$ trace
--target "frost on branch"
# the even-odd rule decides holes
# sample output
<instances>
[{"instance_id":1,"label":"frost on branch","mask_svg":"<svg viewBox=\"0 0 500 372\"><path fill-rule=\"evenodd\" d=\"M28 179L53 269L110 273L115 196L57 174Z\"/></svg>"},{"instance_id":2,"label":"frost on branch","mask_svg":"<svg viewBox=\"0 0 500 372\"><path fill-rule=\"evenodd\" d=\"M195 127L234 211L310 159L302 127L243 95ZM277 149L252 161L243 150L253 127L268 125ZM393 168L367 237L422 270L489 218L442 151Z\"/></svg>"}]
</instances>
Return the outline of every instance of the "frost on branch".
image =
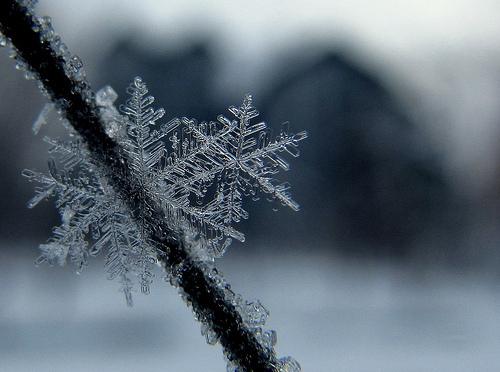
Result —
<instances>
[{"instance_id":1,"label":"frost on branch","mask_svg":"<svg viewBox=\"0 0 500 372\"><path fill-rule=\"evenodd\" d=\"M291 197L288 184L276 181L278 171L290 169L285 155L298 156L298 143L308 135L304 132L291 135L285 125L276 138L271 138L265 123L253 120L259 115L249 95L245 97L241 107L229 107L230 117L221 115L214 121L198 123L195 119L184 118L161 121L166 111L153 108L154 98L148 94L147 85L139 78L135 78L127 91L129 100L117 110L114 103L118 96L110 86L97 92L96 99L107 135L119 143L128 162L132 175L141 182L141 190L161 205L168 225L183 237L195 259L209 261L222 255L233 239L244 241L244 234L233 226L242 219L249 218L244 206L245 197L256 199L263 195L295 210L300 208ZM137 276L142 292L147 293L153 276L152 267L157 262L157 254L146 239L148 226L139 218L132 219L127 204L106 184L106 179L92 162L92 158L75 134L70 130L70 140L44 138L50 146L49 153L54 157L49 162L49 174L43 174L26 169L22 174L38 184L35 195L28 205L32 207L48 197L54 197L62 219L62 224L54 229L53 235L46 244L41 245L42 255L39 261L62 264L69 260L75 263L79 271L85 267L89 257L106 251L106 268L111 278L120 278L127 300L130 304L133 276ZM247 305L259 307L260 302ZM248 319L250 324L260 319ZM139 211L138 216L149 211Z\"/></svg>"},{"instance_id":2,"label":"frost on branch","mask_svg":"<svg viewBox=\"0 0 500 372\"><path fill-rule=\"evenodd\" d=\"M12 0L1 4L0 28L8 37L0 36L0 46L9 46L11 56L27 79L37 79L41 90L54 104L46 106L33 126L36 135L45 124L52 109L68 120L61 120L69 132L69 139L45 138L50 147L49 173L45 174L29 170L23 172L24 176L37 184L36 193L29 203L32 208L48 197L53 197L61 216L61 225L54 228L52 237L40 247L42 254L38 261L62 265L71 260L80 272L84 269L90 257L103 252L110 278L120 278L127 302L131 304L132 283L139 281L142 292L148 293L153 274L152 266L161 263L169 280L175 285L202 325L202 331L210 345L221 341L228 363L228 371L260 369L294 372L301 368L290 358L277 359L274 350L276 333L262 328L269 313L259 301L246 301L234 293L215 268L213 259L221 255L234 238L243 241L244 235L235 228L236 223L248 216L243 203L246 196L257 198L262 194L296 210L299 206L291 199L288 184L275 181L279 170L289 168L283 155L297 156L296 147L307 134L289 135L285 129L274 139L268 136L265 124L252 122L257 114L248 95L240 108L231 108L229 119L221 115L216 121L198 123L194 120L185 118L162 122L163 109L152 109L153 100L141 78L136 78L128 90L129 100L119 110L113 105L118 95L108 86L96 96L89 86L81 59L71 54L52 27L50 17L37 17L33 11L34 0Z\"/></svg>"}]
</instances>

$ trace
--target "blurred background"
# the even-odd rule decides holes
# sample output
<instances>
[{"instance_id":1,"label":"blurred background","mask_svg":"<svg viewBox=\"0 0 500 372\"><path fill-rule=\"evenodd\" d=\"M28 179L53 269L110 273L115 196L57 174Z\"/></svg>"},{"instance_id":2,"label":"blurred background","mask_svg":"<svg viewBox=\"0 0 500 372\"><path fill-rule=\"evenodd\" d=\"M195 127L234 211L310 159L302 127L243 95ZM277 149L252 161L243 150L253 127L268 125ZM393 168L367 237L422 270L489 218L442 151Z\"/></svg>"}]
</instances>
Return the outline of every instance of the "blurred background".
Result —
<instances>
[{"instance_id":1,"label":"blurred background","mask_svg":"<svg viewBox=\"0 0 500 372\"><path fill-rule=\"evenodd\" d=\"M53 17L53 24L73 53L81 56L94 89L110 83L120 95L135 75L141 75L169 117L186 116L210 121L249 92L266 123L276 130L287 120L294 131L307 130L309 135L287 176L302 210L298 214L282 208L276 213L266 201L248 205L251 218L240 226L247 236L245 244L234 244L219 263L233 287L247 298L259 298L272 313L268 325L278 331L278 354L295 356L306 372L500 371L500 148L496 145L500 139L500 3L491 0L379 1L356 0L262 1L75 1L39 0L38 11ZM59 218L50 201L30 211L25 207L34 187L21 177L22 168L46 170L46 144L32 134L31 126L45 102L33 82L25 81L4 50L0 50L0 286L0 371L224 371L225 365L219 347L207 347L191 314L172 288L159 280L150 296L135 295L135 307L127 308L116 283L107 281L99 258L83 275L75 276L71 267L34 267L38 244L45 241ZM58 134L58 125L42 130Z\"/></svg>"}]
</instances>

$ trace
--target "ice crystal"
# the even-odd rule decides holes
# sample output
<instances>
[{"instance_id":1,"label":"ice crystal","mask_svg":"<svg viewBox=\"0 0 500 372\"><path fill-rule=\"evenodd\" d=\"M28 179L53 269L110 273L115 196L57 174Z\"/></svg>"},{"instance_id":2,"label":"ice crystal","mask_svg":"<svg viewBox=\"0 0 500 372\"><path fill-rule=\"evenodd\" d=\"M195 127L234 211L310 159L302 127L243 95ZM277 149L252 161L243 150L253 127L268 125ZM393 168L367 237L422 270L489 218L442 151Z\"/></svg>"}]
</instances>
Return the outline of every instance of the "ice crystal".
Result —
<instances>
[{"instance_id":1,"label":"ice crystal","mask_svg":"<svg viewBox=\"0 0 500 372\"><path fill-rule=\"evenodd\" d=\"M147 293L151 275L149 266L144 266L145 257L148 253L140 238L140 231L130 218L125 207L108 186L92 173L92 166L87 159L86 151L79 141L61 141L46 137L45 141L51 145L49 152L59 155L57 163L53 158L49 162L49 175L27 170L22 174L38 184L35 196L29 201L28 206L33 207L48 196L55 196L56 206L60 210L62 223L53 229L53 235L46 244L40 246L42 253L37 263L46 261L52 264L64 264L68 259L76 265L78 271L84 270L88 257L96 255L106 247L108 251L106 257L106 267L110 278L119 277L127 302L131 305L131 273L136 272L141 280L143 291Z\"/></svg>"},{"instance_id":2,"label":"ice crystal","mask_svg":"<svg viewBox=\"0 0 500 372\"><path fill-rule=\"evenodd\" d=\"M301 371L301 367L299 363L294 359L290 357L285 357L280 359L280 361L279 372L299 372Z\"/></svg>"},{"instance_id":3,"label":"ice crystal","mask_svg":"<svg viewBox=\"0 0 500 372\"><path fill-rule=\"evenodd\" d=\"M277 372L301 372L301 367L299 363L294 359L290 357L284 357L279 360L279 365L275 367ZM228 361L226 371L229 372L245 372L242 368L230 361Z\"/></svg>"},{"instance_id":4,"label":"ice crystal","mask_svg":"<svg viewBox=\"0 0 500 372\"><path fill-rule=\"evenodd\" d=\"M288 184L275 182L274 175L281 169L288 170L288 164L280 153L286 152L294 156L298 156L297 143L306 137L306 133L290 134L284 129L275 140L270 140L266 125L262 122L254 124L252 120L259 114L252 105L252 97L248 94L240 107L230 107L229 111L235 116L231 120L220 114L216 121L197 123L194 119L182 118L180 127L171 132L169 139L171 143L170 148L167 152L166 165L159 173L159 180L165 183L167 193L162 194L168 208L183 214L204 240L204 246L215 256L220 256L234 239L244 241L245 235L234 228L234 224L249 217L243 206L243 196L251 196L256 200L263 193L298 211L298 204L290 197Z\"/></svg>"},{"instance_id":5,"label":"ice crystal","mask_svg":"<svg viewBox=\"0 0 500 372\"><path fill-rule=\"evenodd\" d=\"M0 33L0 47L6 47L8 44L8 40L4 35Z\"/></svg>"},{"instance_id":6,"label":"ice crystal","mask_svg":"<svg viewBox=\"0 0 500 372\"><path fill-rule=\"evenodd\" d=\"M37 118L33 124L32 128L33 132L36 136L42 127L48 123L48 117L54 108L54 104L52 103L49 103L45 104Z\"/></svg>"},{"instance_id":7,"label":"ice crystal","mask_svg":"<svg viewBox=\"0 0 500 372\"><path fill-rule=\"evenodd\" d=\"M25 6L28 10L32 11L38 2L38 0L23 0L19 1L21 5Z\"/></svg>"},{"instance_id":8,"label":"ice crystal","mask_svg":"<svg viewBox=\"0 0 500 372\"><path fill-rule=\"evenodd\" d=\"M290 197L288 184L275 182L273 178L280 168L288 170L288 164L280 153L286 152L298 157L297 143L306 137L305 131L294 135L284 130L271 142L265 123L250 123L259 113L253 108L251 96L246 96L241 107L229 109L235 118L229 119L220 115L216 121L198 123L195 119L184 118L171 120L159 126L155 124L164 114L164 109L154 110L151 106L154 100L148 93L147 86L137 77L128 89L131 98L120 108L125 117L127 136L116 134L132 161L133 173L144 182L144 186L164 207L171 226L184 232L186 239L196 246L195 253L210 258L220 256L234 239L244 242L244 234L236 229L233 224L249 217L243 206L243 197L250 194L255 198L262 192L297 211L299 205ZM115 118L109 131L114 135L119 132L120 124Z\"/></svg>"},{"instance_id":9,"label":"ice crystal","mask_svg":"<svg viewBox=\"0 0 500 372\"><path fill-rule=\"evenodd\" d=\"M115 140L122 148L133 176L140 181L142 190L161 205L169 226L183 236L188 248L196 259L210 261L222 254L234 238L244 242L245 236L233 226L249 216L244 207L244 196L251 196L254 200L263 194L297 211L299 206L291 197L288 184L276 182L275 177L279 170L288 170L289 166L283 155L298 156L298 143L307 136L305 132L291 135L285 125L276 138L271 138L264 122L252 122L258 115L250 95L245 96L241 107L230 107L231 118L221 115L214 121L198 123L195 119L184 118L161 121L166 110L153 108L154 98L148 94L148 88L140 78L135 78L127 90L129 97L119 110L113 105L118 96L109 85L96 94L95 99L108 136ZM137 276L142 292L148 293L153 276L152 267L157 260L157 254L145 238L147 226L143 226L140 219L132 218L124 200L120 199L94 165L91 157L75 133L71 133L70 140L44 138L50 146L49 153L54 156L49 162L49 174L44 174L28 170L22 172L28 179L37 183L36 194L28 204L31 208L47 197L54 197L61 216L62 224L54 229L52 238L41 246L42 255L39 261L62 264L69 260L76 264L79 271L85 267L90 256L106 251L106 268L111 278L119 278L128 303L131 299L133 276ZM263 324L269 312L257 301L238 303L242 317L250 327L257 328ZM79 58L74 56L66 61L68 72L78 79L85 77ZM46 106L33 126L37 133L45 122L50 106ZM207 327L203 331L210 343L216 341ZM41 26L50 24L50 20L40 20Z\"/></svg>"},{"instance_id":10,"label":"ice crystal","mask_svg":"<svg viewBox=\"0 0 500 372\"><path fill-rule=\"evenodd\" d=\"M305 131L292 135L285 124L277 137L272 138L265 122L253 122L258 115L250 95L246 95L241 106L229 108L230 116L219 115L215 121L201 122L186 117L161 122L166 110L153 108L154 98L148 94L147 85L139 78L135 78L127 91L129 98L118 110L114 103L119 95L108 85L94 95L88 83L81 59L71 53L53 28L51 17L38 17L34 14L35 0L18 0L30 18L32 31L57 60L58 65L71 81L71 94L83 99L93 117L99 114L104 131L117 145L116 155L109 164L90 152L71 125L62 116L73 105L69 96L54 98L49 83L47 91L43 73L26 62L31 59L16 49L11 40L0 33L0 47L10 46L9 56L28 80L37 79L41 92L53 101L45 106L33 125L33 134L38 134L48 121L51 111L55 109L69 133L69 139L43 137L49 146L48 174L24 169L23 175L37 184L34 197L27 203L30 209L51 196L60 214L62 223L53 229L53 236L40 247L41 255L36 262L63 265L71 261L80 273L87 265L89 258L102 253L105 257L105 266L110 279L119 279L127 304L131 305L134 283L138 282L143 293L149 293L155 264L167 265L159 256L169 253L156 251L148 238L159 231L152 218L163 218L174 239L182 239L182 245L192 257L167 266L167 278L194 312L196 319L201 322L201 332L209 344L216 344L219 340L210 312L196 310L196 299L187 295L180 283L191 264L202 270L205 279L211 282L210 289L222 294L224 305L233 305L231 310L237 317L234 326L238 332L251 332L264 349L271 364L283 372L300 372L300 366L291 358L275 359L276 331L263 329L269 313L258 300L246 301L234 292L215 267L213 260L221 256L234 239L244 242L245 235L236 229L235 224L249 217L244 207L245 196L255 200L263 195L296 211L300 207L291 197L288 183L277 181L278 171L290 169L284 156L298 157L298 143L308 136ZM228 348L224 351L229 371L242 370L233 363L242 356ZM111 172L114 188L118 179L128 186L117 191L107 183ZM129 167L109 168L116 160ZM132 179L130 183L123 179L124 174Z\"/></svg>"},{"instance_id":11,"label":"ice crystal","mask_svg":"<svg viewBox=\"0 0 500 372\"><path fill-rule=\"evenodd\" d=\"M241 326L253 333L256 339L261 345L265 349L272 354L274 354L274 349L277 339L275 330L267 330L262 328L264 325L269 313L258 300L252 301L247 301L243 300L242 296L233 292L230 285L226 282L224 278L216 268L205 262L204 269L207 277L215 283L218 288L223 290L224 296L226 302L232 304L240 315L242 320ZM210 323L210 319L199 319L202 323L201 332L206 338L208 344L215 344L218 340L216 334L211 330ZM227 372L242 372L242 369L233 362L234 356L229 353L225 352L225 357L227 361ZM286 365L280 361L280 367ZM297 372L290 368L290 372Z\"/></svg>"}]
</instances>

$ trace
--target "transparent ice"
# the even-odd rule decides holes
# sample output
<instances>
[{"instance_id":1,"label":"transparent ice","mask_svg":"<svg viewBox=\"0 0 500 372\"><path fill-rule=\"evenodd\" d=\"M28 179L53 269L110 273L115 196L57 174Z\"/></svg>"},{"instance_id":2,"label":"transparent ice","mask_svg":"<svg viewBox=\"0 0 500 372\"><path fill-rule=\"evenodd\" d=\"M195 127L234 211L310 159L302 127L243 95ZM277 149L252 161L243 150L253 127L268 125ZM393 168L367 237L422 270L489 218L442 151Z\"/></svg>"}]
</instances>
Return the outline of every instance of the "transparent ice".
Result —
<instances>
[{"instance_id":1,"label":"transparent ice","mask_svg":"<svg viewBox=\"0 0 500 372\"><path fill-rule=\"evenodd\" d=\"M119 145L133 177L140 182L140 190L163 207L158 218L165 218L169 227L183 239L186 247L205 272L239 313L243 322L263 347L273 354L276 341L276 331L263 329L269 312L258 300L247 301L232 291L230 286L214 266L214 259L221 256L234 239L244 242L245 235L235 228L235 224L249 216L243 205L246 197L256 200L263 195L297 211L300 206L291 198L289 183L276 181L279 171L290 169L284 156L298 157L298 143L307 137L306 132L291 134L286 124L273 139L265 123L253 121L258 115L250 95L246 95L240 107L229 107L230 117L219 115L216 121L200 122L185 117L162 121L166 110L153 108L154 99L142 79L136 77L127 89L128 99L118 110L114 104L119 95L108 85L96 93L95 100L107 135ZM92 156L68 124L69 139L43 138L49 144L49 174L26 170L22 174L37 184L34 196L27 205L32 208L48 197L53 197L61 216L61 224L53 229L53 236L44 244L40 245L41 255L37 262L62 265L69 261L75 264L79 273L87 266L88 258L104 252L106 269L110 279L118 278L127 303L131 306L134 283L138 282L143 293L149 293L159 255L148 241L149 227L142 217L151 212L139 210L132 219L129 205L108 185L106 175L92 162ZM68 56L66 70L76 80L85 84L85 74L78 58ZM201 318L201 332L209 344L216 344L219 339L211 327L210 319ZM35 134L40 131L55 105L47 104L32 127ZM280 371L298 372L294 360L280 360ZM177 281L178 275L173 272L167 274L167 279L178 288L180 295L190 304ZM232 355L226 355L231 370Z\"/></svg>"},{"instance_id":2,"label":"transparent ice","mask_svg":"<svg viewBox=\"0 0 500 372\"><path fill-rule=\"evenodd\" d=\"M40 247L41 255L36 262L63 265L71 261L80 273L87 266L89 257L104 253L106 269L110 279L118 278L127 303L131 306L134 284L138 282L143 293L149 293L155 265L161 264L160 255L148 242L152 227L143 217L165 218L167 224L183 242L207 277L222 293L227 304L232 304L241 317L238 326L251 331L259 343L273 355L276 342L276 331L262 329L269 314L259 300L247 301L234 292L214 265L214 259L221 256L234 239L245 241L244 235L234 225L249 216L243 205L246 197L256 200L263 195L296 211L300 207L291 197L288 183L278 181L278 171L290 169L285 156L298 157L298 143L307 137L306 131L291 135L286 124L273 139L265 123L253 121L258 115L250 95L246 95L241 106L229 108L230 117L219 115L215 121L197 123L196 119L184 118L161 122L166 110L152 108L154 100L141 78L135 78L127 91L129 98L118 110L115 105L118 94L108 85L94 95L87 80L81 59L71 53L53 28L50 16L37 17L33 12L37 0L18 0L32 20L32 30L61 62L65 73L72 81L71 93L80 96L88 105L98 110L105 132L121 149L121 161L128 165L132 178L140 183L133 192L147 193L147 200L154 200L162 210L137 210L118 195L108 183L109 172L119 169L102 169L63 116L70 103L65 98L54 99L46 89L37 71L29 66L8 38L0 33L0 47L10 47L9 55L28 80L37 79L39 90L53 102L46 105L33 125L33 133L38 134L48 121L50 113L55 109L69 134L67 139L44 137L49 146L48 174L24 169L23 175L37 184L34 197L27 203L30 209L51 196L61 215L61 224L53 229L53 236ZM208 317L195 312L195 316L201 323L201 331L210 345L219 341ZM190 300L178 284L184 262L168 269L166 279L177 288L182 298L190 305ZM278 360L277 370L285 372L301 371L298 363L288 357ZM225 350L229 371L241 370L231 362L235 357Z\"/></svg>"},{"instance_id":3,"label":"transparent ice","mask_svg":"<svg viewBox=\"0 0 500 372\"><path fill-rule=\"evenodd\" d=\"M284 155L298 156L298 143L308 135L304 132L290 134L286 125L275 138L271 138L265 122L252 122L259 115L248 94L240 107L229 107L230 117L219 115L216 121L198 123L195 119L184 118L161 121L166 110L153 108L154 98L149 95L146 84L137 76L127 89L128 100L117 110L114 103L119 95L108 85L97 93L95 98L107 134L121 146L133 176L141 182L142 189L161 204L169 226L183 236L193 256L198 260L211 261L223 254L233 239L244 241L244 234L233 226L242 219L248 218L248 213L244 208L244 198L249 195L253 200L263 195L295 210L300 208L291 197L288 184L275 180L279 171L290 169ZM42 255L39 261L62 264L68 260L76 264L78 272L84 269L89 257L106 251L106 267L110 277L120 279L127 299L131 298L133 276L138 278L142 292L148 293L153 276L153 268L158 254L148 244L141 221L132 220L124 201L117 196L92 162L91 157L75 133L70 132L69 140L46 138L51 156L48 175L25 169L24 176L38 184L35 195L28 204L32 208L47 197L54 197L63 223L54 229L52 238L42 246ZM247 324L258 326L265 321L267 310L258 301L238 305L247 316ZM45 106L34 125L34 131L39 132L52 106ZM79 59L71 57L67 67L73 75L81 72Z\"/></svg>"},{"instance_id":4,"label":"transparent ice","mask_svg":"<svg viewBox=\"0 0 500 372\"><path fill-rule=\"evenodd\" d=\"M45 104L34 123L33 124L32 128L34 135L38 134L41 128L48 123L48 117L54 108L54 104L50 102Z\"/></svg>"}]
</instances>

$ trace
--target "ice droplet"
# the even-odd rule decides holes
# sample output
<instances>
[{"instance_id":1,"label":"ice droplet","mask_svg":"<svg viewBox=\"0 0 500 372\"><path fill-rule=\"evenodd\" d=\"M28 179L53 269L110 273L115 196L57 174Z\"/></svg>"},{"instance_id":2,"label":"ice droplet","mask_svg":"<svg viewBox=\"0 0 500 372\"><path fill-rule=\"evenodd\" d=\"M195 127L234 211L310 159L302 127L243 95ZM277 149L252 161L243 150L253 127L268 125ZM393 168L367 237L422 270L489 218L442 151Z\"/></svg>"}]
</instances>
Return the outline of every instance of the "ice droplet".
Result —
<instances>
[{"instance_id":1,"label":"ice droplet","mask_svg":"<svg viewBox=\"0 0 500 372\"><path fill-rule=\"evenodd\" d=\"M238 366L232 362L230 361L228 361L227 368L226 367L226 372L239 372L240 370Z\"/></svg>"},{"instance_id":2,"label":"ice droplet","mask_svg":"<svg viewBox=\"0 0 500 372\"><path fill-rule=\"evenodd\" d=\"M67 70L70 75L75 79L79 81L84 79L85 78L85 74L83 70L83 64L80 58L76 55L75 55L70 58L70 59L67 64Z\"/></svg>"},{"instance_id":3,"label":"ice droplet","mask_svg":"<svg viewBox=\"0 0 500 372\"><path fill-rule=\"evenodd\" d=\"M107 135L111 138L115 138L119 132L119 128L120 130L118 123L114 121L110 121L109 123L106 123L105 131Z\"/></svg>"},{"instance_id":4,"label":"ice droplet","mask_svg":"<svg viewBox=\"0 0 500 372\"><path fill-rule=\"evenodd\" d=\"M218 338L216 334L206 322L203 322L201 326L201 334L206 337L206 342L210 345L214 345L218 342Z\"/></svg>"},{"instance_id":5,"label":"ice droplet","mask_svg":"<svg viewBox=\"0 0 500 372\"><path fill-rule=\"evenodd\" d=\"M18 59L15 64L15 68L20 71L26 71L27 69L27 64L23 61Z\"/></svg>"},{"instance_id":6,"label":"ice droplet","mask_svg":"<svg viewBox=\"0 0 500 372\"><path fill-rule=\"evenodd\" d=\"M50 99L51 98L47 90L41 81L38 81L37 84L38 87L43 96L44 96Z\"/></svg>"},{"instance_id":7,"label":"ice droplet","mask_svg":"<svg viewBox=\"0 0 500 372\"><path fill-rule=\"evenodd\" d=\"M78 72L83 66L83 64L80 58L76 55L75 55L71 57L70 62L69 60L70 67L74 69L74 72Z\"/></svg>"},{"instance_id":8,"label":"ice droplet","mask_svg":"<svg viewBox=\"0 0 500 372\"><path fill-rule=\"evenodd\" d=\"M279 360L280 362L279 372L299 372L301 371L301 367L299 363L294 359L288 356L284 357Z\"/></svg>"},{"instance_id":9,"label":"ice droplet","mask_svg":"<svg viewBox=\"0 0 500 372\"><path fill-rule=\"evenodd\" d=\"M257 299L256 301L250 302L247 301L243 307L243 315L242 313L244 319L247 324L253 327L260 326L264 325L266 320L269 315L268 311Z\"/></svg>"},{"instance_id":10,"label":"ice droplet","mask_svg":"<svg viewBox=\"0 0 500 372\"><path fill-rule=\"evenodd\" d=\"M24 76L26 80L34 80L36 79L36 75L32 72L28 70L26 72L25 70Z\"/></svg>"},{"instance_id":11,"label":"ice droplet","mask_svg":"<svg viewBox=\"0 0 500 372\"><path fill-rule=\"evenodd\" d=\"M75 211L70 208L66 208L62 213L61 219L63 225L68 225L68 227L70 223L75 214Z\"/></svg>"},{"instance_id":12,"label":"ice droplet","mask_svg":"<svg viewBox=\"0 0 500 372\"><path fill-rule=\"evenodd\" d=\"M118 97L118 95L111 86L107 85L106 86L100 89L96 94L96 104L99 106L104 107L108 107L112 106Z\"/></svg>"},{"instance_id":13,"label":"ice droplet","mask_svg":"<svg viewBox=\"0 0 500 372\"><path fill-rule=\"evenodd\" d=\"M41 37L45 42L49 42L54 37L55 33L52 27L52 21L50 17L46 16L38 17L38 21L40 26L40 33Z\"/></svg>"},{"instance_id":14,"label":"ice droplet","mask_svg":"<svg viewBox=\"0 0 500 372\"><path fill-rule=\"evenodd\" d=\"M7 38L4 35L0 34L0 47L6 47L8 42Z\"/></svg>"},{"instance_id":15,"label":"ice droplet","mask_svg":"<svg viewBox=\"0 0 500 372\"><path fill-rule=\"evenodd\" d=\"M277 336L276 331L272 330L266 330L261 333L259 342L260 341L262 345L268 349L271 349L276 345L277 341Z\"/></svg>"}]
</instances>

